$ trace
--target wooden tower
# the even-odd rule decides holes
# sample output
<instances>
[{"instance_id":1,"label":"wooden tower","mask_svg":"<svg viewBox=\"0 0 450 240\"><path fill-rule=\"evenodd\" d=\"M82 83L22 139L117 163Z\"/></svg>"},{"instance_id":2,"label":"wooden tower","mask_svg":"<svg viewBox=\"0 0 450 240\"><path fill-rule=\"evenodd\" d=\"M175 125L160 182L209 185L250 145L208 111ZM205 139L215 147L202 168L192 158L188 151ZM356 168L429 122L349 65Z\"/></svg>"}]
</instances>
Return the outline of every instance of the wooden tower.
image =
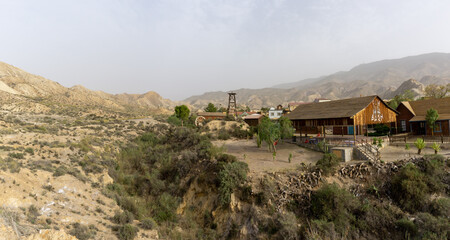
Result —
<instances>
[{"instance_id":1,"label":"wooden tower","mask_svg":"<svg viewBox=\"0 0 450 240\"><path fill-rule=\"evenodd\" d=\"M234 117L237 117L237 113L236 98L236 93L232 92L230 92L228 93L229 97L227 112L227 116L229 116L230 112Z\"/></svg>"}]
</instances>

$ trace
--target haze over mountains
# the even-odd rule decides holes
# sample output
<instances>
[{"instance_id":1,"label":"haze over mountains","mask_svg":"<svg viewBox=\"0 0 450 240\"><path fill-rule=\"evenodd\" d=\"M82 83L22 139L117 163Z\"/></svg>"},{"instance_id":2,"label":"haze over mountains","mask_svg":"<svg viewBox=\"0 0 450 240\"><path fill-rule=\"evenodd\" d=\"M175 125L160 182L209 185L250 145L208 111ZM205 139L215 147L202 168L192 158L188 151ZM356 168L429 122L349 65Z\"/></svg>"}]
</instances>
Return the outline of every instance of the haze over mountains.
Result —
<instances>
[{"instance_id":1,"label":"haze over mountains","mask_svg":"<svg viewBox=\"0 0 450 240\"><path fill-rule=\"evenodd\" d=\"M336 99L372 95L379 95L384 98L391 98L409 89L414 91L417 95L421 95L425 86L431 84L445 84L450 83L450 53L430 53L421 55L408 57L397 59L385 60L359 65L348 71L344 71L321 77L303 80L296 82L276 85L270 88L256 89L239 89L234 91L237 93L237 102L241 105L246 105L256 109L263 107L275 106L279 104L286 105L290 102L295 101L311 101L317 98L321 98ZM200 108L210 102L220 105L225 105L227 101L227 96L226 92L209 92L202 95L195 96L185 99L185 102Z\"/></svg>"},{"instance_id":2,"label":"haze over mountains","mask_svg":"<svg viewBox=\"0 0 450 240\"><path fill-rule=\"evenodd\" d=\"M28 73L18 68L2 62L0 62L0 97L3 110L40 112L44 113L62 111L69 111L82 108L85 113L103 111L112 113L117 112L127 113L134 112L145 112L151 110L162 110L173 107L176 104L170 100L162 98L158 93L150 91L144 94L110 94L100 91L93 91L79 85L67 88L58 83L39 76Z\"/></svg>"},{"instance_id":3,"label":"haze over mountains","mask_svg":"<svg viewBox=\"0 0 450 240\"><path fill-rule=\"evenodd\" d=\"M296 82L276 85L270 88L254 89L236 89L238 105L246 105L253 109L275 106L281 104L285 106L291 101L311 101L317 98L324 98L335 99L371 95L376 94L384 98L389 99L408 90L412 90L417 96L421 96L426 85L433 84L445 84L450 83L450 53L431 53L421 55L389 60L385 60L359 65L348 71L339 72L326 76L304 80ZM141 113L145 115L153 113L168 113L167 109L171 109L176 105L181 103L165 99L155 92L150 91L144 94L110 94L100 91L93 91L79 85L68 88L46 78L28 73L16 67L0 62L0 98L3 110L40 112L44 113L59 112L69 112L82 109L86 113L101 111L111 113ZM202 109L210 102L223 107L227 104L227 92L218 92L208 92L201 95L188 98L182 102L197 108Z\"/></svg>"}]
</instances>

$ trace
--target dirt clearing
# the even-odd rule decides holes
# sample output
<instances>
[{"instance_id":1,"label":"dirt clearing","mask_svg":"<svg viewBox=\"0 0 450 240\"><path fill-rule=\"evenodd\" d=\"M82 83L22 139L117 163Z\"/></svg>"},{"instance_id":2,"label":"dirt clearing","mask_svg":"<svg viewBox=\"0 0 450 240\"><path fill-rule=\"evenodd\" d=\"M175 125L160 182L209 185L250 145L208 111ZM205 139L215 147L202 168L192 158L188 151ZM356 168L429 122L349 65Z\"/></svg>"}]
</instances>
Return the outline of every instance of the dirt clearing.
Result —
<instances>
[{"instance_id":1,"label":"dirt clearing","mask_svg":"<svg viewBox=\"0 0 450 240\"><path fill-rule=\"evenodd\" d=\"M247 163L251 172L259 172L263 171L272 172L288 169L295 169L300 163L309 164L315 164L324 154L317 152L302 148L296 145L287 143L279 143L277 146L277 153L274 161L273 154L267 150L267 145L263 144L261 148L257 148L255 140L227 140L225 141L214 141L213 143L217 146L224 146L226 150L226 153L236 156L239 160ZM289 163L289 155L292 154L291 163Z\"/></svg>"}]
</instances>

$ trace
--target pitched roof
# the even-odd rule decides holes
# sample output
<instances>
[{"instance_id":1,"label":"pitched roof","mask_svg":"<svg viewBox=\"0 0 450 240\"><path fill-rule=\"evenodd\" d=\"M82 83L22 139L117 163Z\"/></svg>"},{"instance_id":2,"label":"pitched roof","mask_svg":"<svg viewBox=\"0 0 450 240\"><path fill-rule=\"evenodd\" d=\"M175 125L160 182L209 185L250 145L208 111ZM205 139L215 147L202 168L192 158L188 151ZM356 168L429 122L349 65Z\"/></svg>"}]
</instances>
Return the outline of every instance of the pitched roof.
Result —
<instances>
[{"instance_id":1,"label":"pitched roof","mask_svg":"<svg viewBox=\"0 0 450 240\"><path fill-rule=\"evenodd\" d=\"M409 121L425 121L425 117L427 112L430 108L435 108L438 112L439 116L438 120L443 120L450 119L450 99L448 96L447 98L422 100L406 102L407 103L406 105L404 101L401 103L407 107L415 116ZM409 105L411 109L408 108L407 104L409 104Z\"/></svg>"},{"instance_id":2,"label":"pitched roof","mask_svg":"<svg viewBox=\"0 0 450 240\"><path fill-rule=\"evenodd\" d=\"M196 114L198 115L196 116L211 117L226 117L226 113L220 112L200 112Z\"/></svg>"},{"instance_id":3,"label":"pitched roof","mask_svg":"<svg viewBox=\"0 0 450 240\"><path fill-rule=\"evenodd\" d=\"M389 108L395 112L397 112L393 109L386 105L382 99L375 95L374 96L370 96L353 98L337 100L325 102L320 102L301 105L294 109L287 117L292 120L297 119L295 120L317 119L342 118L351 117L365 108L377 97L382 102Z\"/></svg>"},{"instance_id":4,"label":"pitched roof","mask_svg":"<svg viewBox=\"0 0 450 240\"><path fill-rule=\"evenodd\" d=\"M404 101L400 103L402 104L414 115L416 115L409 102L408 101Z\"/></svg>"},{"instance_id":5,"label":"pitched roof","mask_svg":"<svg viewBox=\"0 0 450 240\"><path fill-rule=\"evenodd\" d=\"M257 114L253 114L251 115L246 116L242 119L259 119L263 117L263 115Z\"/></svg>"}]
</instances>

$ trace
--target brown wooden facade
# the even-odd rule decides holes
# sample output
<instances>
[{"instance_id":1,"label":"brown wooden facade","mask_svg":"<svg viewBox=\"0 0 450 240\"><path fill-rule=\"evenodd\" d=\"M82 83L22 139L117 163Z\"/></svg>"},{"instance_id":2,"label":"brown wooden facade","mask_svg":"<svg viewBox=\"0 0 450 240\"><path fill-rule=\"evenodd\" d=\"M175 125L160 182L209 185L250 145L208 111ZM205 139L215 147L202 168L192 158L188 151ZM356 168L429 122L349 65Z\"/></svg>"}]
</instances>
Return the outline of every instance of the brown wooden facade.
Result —
<instances>
[{"instance_id":1,"label":"brown wooden facade","mask_svg":"<svg viewBox=\"0 0 450 240\"><path fill-rule=\"evenodd\" d=\"M409 120L414 117L414 114L407 108L410 108L411 107L404 104L400 104L396 109L399 113L397 117L397 121L398 131L400 133L410 132L412 129Z\"/></svg>"},{"instance_id":2,"label":"brown wooden facade","mask_svg":"<svg viewBox=\"0 0 450 240\"><path fill-rule=\"evenodd\" d=\"M316 103L300 106L293 111L298 113L289 116L297 133L304 134L316 134L339 135L364 135L372 125L379 124L385 124L391 127L395 127L398 113L385 104L378 96L371 96L367 97L355 98L320 103Z\"/></svg>"},{"instance_id":3,"label":"brown wooden facade","mask_svg":"<svg viewBox=\"0 0 450 240\"><path fill-rule=\"evenodd\" d=\"M257 126L259 125L261 121L264 116L260 114L253 114L251 115L246 116L242 119L250 126Z\"/></svg>"},{"instance_id":4,"label":"brown wooden facade","mask_svg":"<svg viewBox=\"0 0 450 240\"><path fill-rule=\"evenodd\" d=\"M443 98L441 99L431 99L415 101L403 102L398 106L397 110L399 113L397 120L397 124L400 132L410 133L414 135L423 135L450 136L450 98ZM439 115L438 121L436 121L436 128L433 132L429 125L427 124L426 119L426 112L431 108L437 110Z\"/></svg>"}]
</instances>

